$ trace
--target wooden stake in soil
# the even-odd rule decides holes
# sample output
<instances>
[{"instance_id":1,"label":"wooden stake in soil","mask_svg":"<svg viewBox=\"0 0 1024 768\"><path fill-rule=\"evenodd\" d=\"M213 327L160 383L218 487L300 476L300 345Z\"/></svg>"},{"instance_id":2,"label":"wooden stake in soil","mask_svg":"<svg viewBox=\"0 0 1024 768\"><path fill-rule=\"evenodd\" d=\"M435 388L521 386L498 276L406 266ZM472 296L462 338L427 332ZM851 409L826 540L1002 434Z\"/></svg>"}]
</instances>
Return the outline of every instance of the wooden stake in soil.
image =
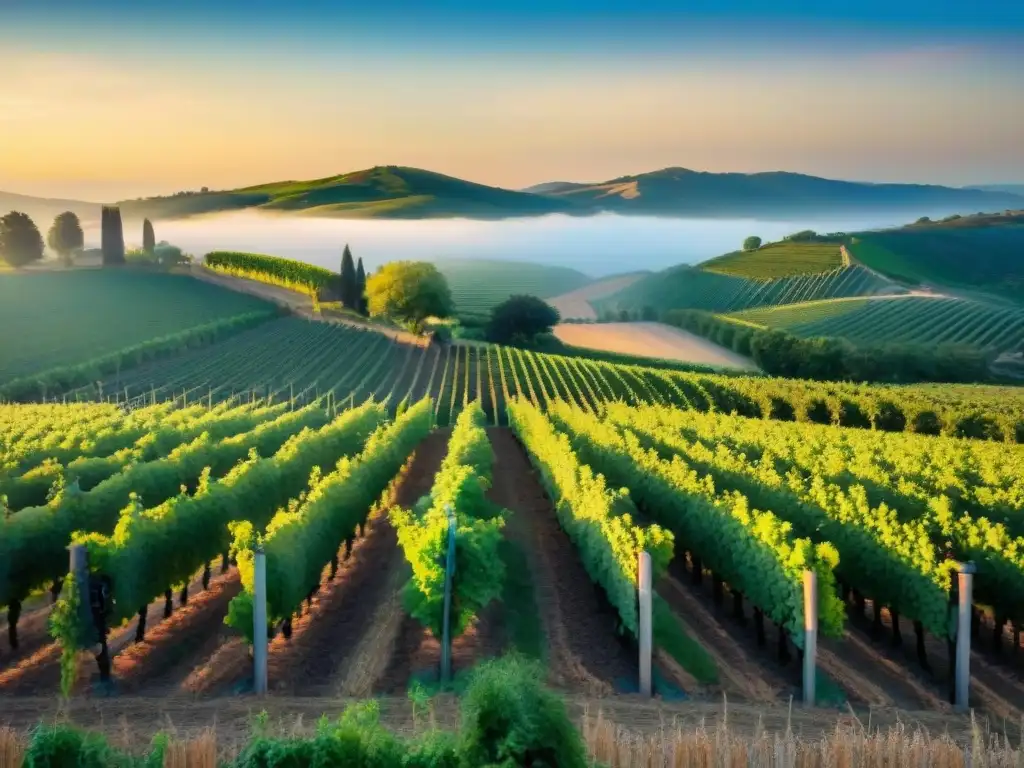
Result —
<instances>
[{"instance_id":1,"label":"wooden stake in soil","mask_svg":"<svg viewBox=\"0 0 1024 768\"><path fill-rule=\"evenodd\" d=\"M254 568L254 624L253 647L254 671L254 692L259 695L265 694L267 690L267 622L266 599L266 568L265 553L261 544L255 549Z\"/></svg>"},{"instance_id":2,"label":"wooden stake in soil","mask_svg":"<svg viewBox=\"0 0 1024 768\"><path fill-rule=\"evenodd\" d=\"M638 596L639 610L639 686L641 695L649 697L652 695L652 650L653 638L652 615L652 567L651 558L648 552L644 551L639 554Z\"/></svg>"},{"instance_id":3,"label":"wooden stake in soil","mask_svg":"<svg viewBox=\"0 0 1024 768\"><path fill-rule=\"evenodd\" d=\"M956 652L956 669L955 707L957 711L964 712L968 709L970 672L971 620L973 577L976 569L973 562L960 564L958 576L958 593L959 603Z\"/></svg>"},{"instance_id":4,"label":"wooden stake in soil","mask_svg":"<svg viewBox=\"0 0 1024 768\"><path fill-rule=\"evenodd\" d=\"M445 567L445 580L441 656L441 681L446 684L451 678L451 608L456 547L455 537L457 524L454 512L449 505L446 509L448 517L448 530L447 553Z\"/></svg>"},{"instance_id":5,"label":"wooden stake in soil","mask_svg":"<svg viewBox=\"0 0 1024 768\"><path fill-rule=\"evenodd\" d=\"M809 570L805 570L803 575L804 597L804 615L805 621L803 665L803 696L805 705L814 706L816 699L816 653L818 626L818 589L816 572Z\"/></svg>"}]
</instances>

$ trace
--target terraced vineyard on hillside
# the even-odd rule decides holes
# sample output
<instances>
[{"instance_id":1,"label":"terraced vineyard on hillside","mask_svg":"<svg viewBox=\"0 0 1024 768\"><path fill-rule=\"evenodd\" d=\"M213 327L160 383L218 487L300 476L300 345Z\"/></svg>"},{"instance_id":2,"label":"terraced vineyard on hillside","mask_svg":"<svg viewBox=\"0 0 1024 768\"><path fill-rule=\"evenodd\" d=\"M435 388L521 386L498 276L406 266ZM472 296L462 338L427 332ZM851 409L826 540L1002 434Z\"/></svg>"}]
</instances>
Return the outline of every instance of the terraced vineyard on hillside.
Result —
<instances>
[{"instance_id":1,"label":"terraced vineyard on hillside","mask_svg":"<svg viewBox=\"0 0 1024 768\"><path fill-rule=\"evenodd\" d=\"M749 279L687 266L682 266L641 278L616 294L592 302L599 311L617 311L624 308L634 312L648 306L659 312L680 308L699 309L716 312L738 311L758 307L769 307L816 300L870 295L893 290L891 283L861 266L853 265L820 273L765 279Z\"/></svg>"},{"instance_id":2,"label":"terraced vineyard on hillside","mask_svg":"<svg viewBox=\"0 0 1024 768\"><path fill-rule=\"evenodd\" d=\"M1012 349L1024 336L1024 309L993 303L987 304L967 299L943 297L904 296L891 298L831 300L749 310L735 313L730 317L768 327L780 328L803 337L841 337L856 343L881 343L960 344L988 350Z\"/></svg>"},{"instance_id":3,"label":"terraced vineyard on hillside","mask_svg":"<svg viewBox=\"0 0 1024 768\"><path fill-rule=\"evenodd\" d=\"M837 242L826 243L812 242L782 241L767 244L750 251L741 251L723 255L702 263L701 268L706 271L751 279L770 279L782 277L827 273L850 265L850 260L841 243Z\"/></svg>"}]
</instances>

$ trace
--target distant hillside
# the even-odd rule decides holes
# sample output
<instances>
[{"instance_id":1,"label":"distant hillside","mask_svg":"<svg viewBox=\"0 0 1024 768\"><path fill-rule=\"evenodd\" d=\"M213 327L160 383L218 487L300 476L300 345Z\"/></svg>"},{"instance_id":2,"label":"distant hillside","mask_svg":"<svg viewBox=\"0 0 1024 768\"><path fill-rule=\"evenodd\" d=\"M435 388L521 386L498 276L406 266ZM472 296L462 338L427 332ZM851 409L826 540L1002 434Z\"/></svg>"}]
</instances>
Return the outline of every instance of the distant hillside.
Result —
<instances>
[{"instance_id":1,"label":"distant hillside","mask_svg":"<svg viewBox=\"0 0 1024 768\"><path fill-rule=\"evenodd\" d=\"M972 189L993 192L1001 192L1024 196L1024 184L994 184L992 185L978 185L967 187L967 189Z\"/></svg>"},{"instance_id":2,"label":"distant hillside","mask_svg":"<svg viewBox=\"0 0 1024 768\"><path fill-rule=\"evenodd\" d=\"M701 270L754 279L768 279L807 274L822 274L848 265L841 242L801 242L785 240L777 243L771 243L750 251L738 251L714 258L701 264Z\"/></svg>"},{"instance_id":3,"label":"distant hillside","mask_svg":"<svg viewBox=\"0 0 1024 768\"><path fill-rule=\"evenodd\" d=\"M879 272L912 285L943 286L989 291L1024 304L1024 222L1017 224L986 226L921 226L855 234L847 248L856 260Z\"/></svg>"},{"instance_id":4,"label":"distant hillside","mask_svg":"<svg viewBox=\"0 0 1024 768\"><path fill-rule=\"evenodd\" d=\"M831 180L794 173L776 172L747 174L702 172L681 168L666 169L592 184L557 182L530 187L526 191L570 201L578 207L627 213L699 216L755 215L768 217L798 212L809 214L861 210L932 208L950 212L1000 209L1024 205L1024 198L1003 192L908 184L877 184Z\"/></svg>"},{"instance_id":5,"label":"distant hillside","mask_svg":"<svg viewBox=\"0 0 1024 768\"><path fill-rule=\"evenodd\" d=\"M0 191L0 216L15 210L28 214L44 234L49 228L54 218L59 214L66 211L73 211L86 224L99 222L101 204L75 200L45 198L9 193Z\"/></svg>"},{"instance_id":6,"label":"distant hillside","mask_svg":"<svg viewBox=\"0 0 1024 768\"><path fill-rule=\"evenodd\" d=\"M551 182L516 191L483 185L416 168L379 165L370 169L309 181L284 181L231 190L196 192L121 202L124 217L175 218L207 213L250 209L346 218L395 218L410 219L455 217L497 219L559 213L586 215L607 211L625 214L703 217L748 216L775 217L829 213L888 210L927 211L937 214L1024 207L1024 198L1001 192L919 185L862 183L830 180L793 173L719 174L672 168L597 183Z\"/></svg>"},{"instance_id":7,"label":"distant hillside","mask_svg":"<svg viewBox=\"0 0 1024 768\"><path fill-rule=\"evenodd\" d=\"M487 186L424 170L395 166L379 166L373 168L311 181L285 181L226 191L197 192L120 202L123 214L133 218L148 217L154 219L178 218L199 214L247 209L343 218L393 218L410 219L456 217L487 219L537 215L568 211L572 206L566 202L541 196Z\"/></svg>"}]
</instances>

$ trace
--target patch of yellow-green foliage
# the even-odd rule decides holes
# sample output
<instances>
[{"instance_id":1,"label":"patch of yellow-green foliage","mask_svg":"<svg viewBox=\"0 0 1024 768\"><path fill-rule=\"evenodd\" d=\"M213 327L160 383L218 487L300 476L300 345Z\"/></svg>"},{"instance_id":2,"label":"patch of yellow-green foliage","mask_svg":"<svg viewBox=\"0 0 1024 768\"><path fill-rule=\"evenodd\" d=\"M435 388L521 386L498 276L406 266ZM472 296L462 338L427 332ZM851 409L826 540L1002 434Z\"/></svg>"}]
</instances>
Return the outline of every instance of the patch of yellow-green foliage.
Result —
<instances>
[{"instance_id":1,"label":"patch of yellow-green foliage","mask_svg":"<svg viewBox=\"0 0 1024 768\"><path fill-rule=\"evenodd\" d=\"M770 307L761 307L742 311L725 316L729 319L737 320L765 327L787 329L805 324L841 316L860 308L870 300L854 298L852 299L833 299Z\"/></svg>"},{"instance_id":2,"label":"patch of yellow-green foliage","mask_svg":"<svg viewBox=\"0 0 1024 768\"><path fill-rule=\"evenodd\" d=\"M758 280L790 276L826 273L845 266L839 242L799 242L783 241L766 245L754 250L729 253L704 263L701 268L706 271Z\"/></svg>"}]
</instances>

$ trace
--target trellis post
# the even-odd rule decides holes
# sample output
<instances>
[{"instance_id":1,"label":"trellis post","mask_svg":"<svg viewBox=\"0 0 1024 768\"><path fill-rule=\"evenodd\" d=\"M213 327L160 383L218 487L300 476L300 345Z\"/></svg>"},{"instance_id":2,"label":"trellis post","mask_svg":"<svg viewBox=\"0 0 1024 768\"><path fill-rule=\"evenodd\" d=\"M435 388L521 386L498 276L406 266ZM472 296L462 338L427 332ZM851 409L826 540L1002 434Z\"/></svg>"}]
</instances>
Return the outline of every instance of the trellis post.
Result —
<instances>
[{"instance_id":1,"label":"trellis post","mask_svg":"<svg viewBox=\"0 0 1024 768\"><path fill-rule=\"evenodd\" d=\"M653 637L652 604L653 599L652 588L652 565L650 553L643 551L639 553L638 576L639 636L639 685L641 695L649 697L652 695L652 657Z\"/></svg>"}]
</instances>

